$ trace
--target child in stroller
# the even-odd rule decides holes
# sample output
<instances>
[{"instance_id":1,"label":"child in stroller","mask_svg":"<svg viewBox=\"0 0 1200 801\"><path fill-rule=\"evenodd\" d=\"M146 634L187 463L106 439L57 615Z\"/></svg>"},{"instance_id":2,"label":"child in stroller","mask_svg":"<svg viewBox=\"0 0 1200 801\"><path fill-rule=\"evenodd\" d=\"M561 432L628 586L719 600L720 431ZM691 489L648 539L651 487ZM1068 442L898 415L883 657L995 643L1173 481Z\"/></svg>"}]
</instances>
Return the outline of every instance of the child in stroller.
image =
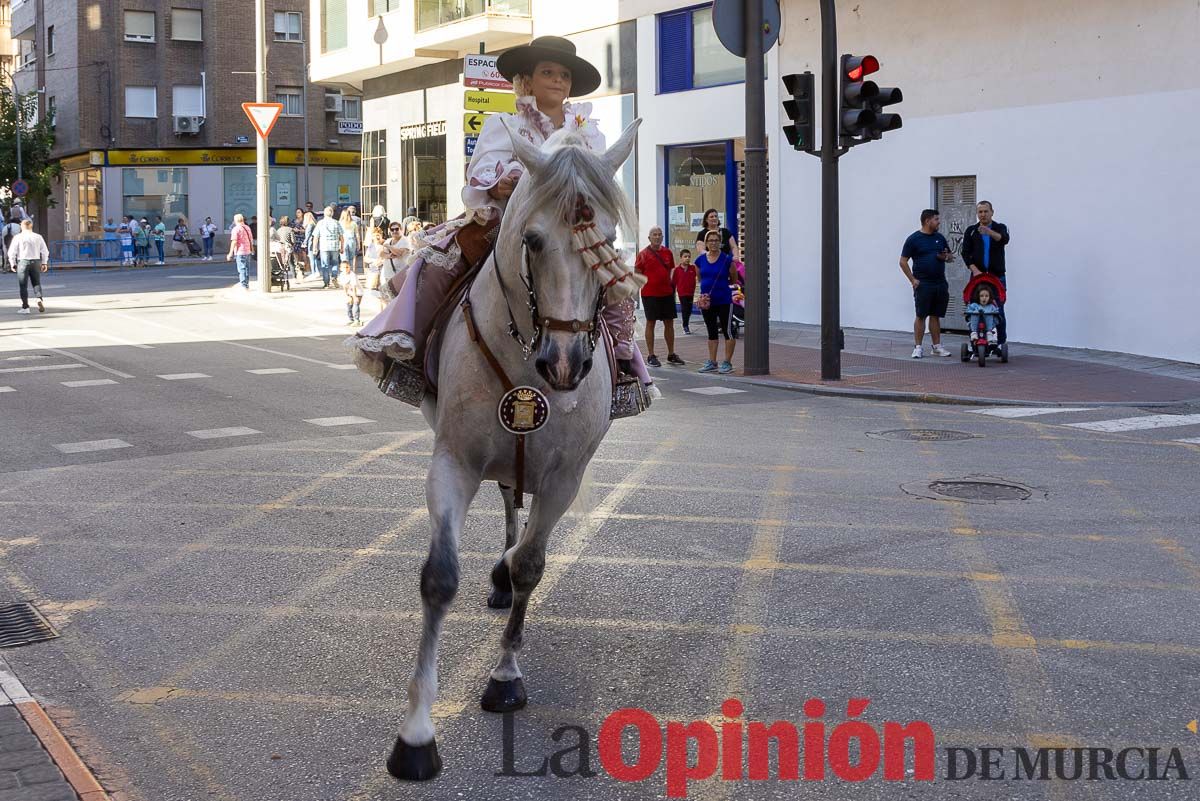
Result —
<instances>
[{"instance_id":1,"label":"child in stroller","mask_svg":"<svg viewBox=\"0 0 1200 801\"><path fill-rule=\"evenodd\" d=\"M744 262L738 261L735 265L739 282L735 285L731 285L732 293L731 315L730 324L732 339L740 339L745 326L745 276L746 268Z\"/></svg>"},{"instance_id":2,"label":"child in stroller","mask_svg":"<svg viewBox=\"0 0 1200 801\"><path fill-rule=\"evenodd\" d=\"M990 274L982 273L972 278L964 289L963 298L966 305L964 314L968 322L969 340L962 345L960 356L963 363L975 358L980 367L985 367L987 355L998 355L1002 363L1008 363L1008 343L998 344L996 326L1004 312L999 305L1005 302L1005 288L999 280Z\"/></svg>"}]
</instances>

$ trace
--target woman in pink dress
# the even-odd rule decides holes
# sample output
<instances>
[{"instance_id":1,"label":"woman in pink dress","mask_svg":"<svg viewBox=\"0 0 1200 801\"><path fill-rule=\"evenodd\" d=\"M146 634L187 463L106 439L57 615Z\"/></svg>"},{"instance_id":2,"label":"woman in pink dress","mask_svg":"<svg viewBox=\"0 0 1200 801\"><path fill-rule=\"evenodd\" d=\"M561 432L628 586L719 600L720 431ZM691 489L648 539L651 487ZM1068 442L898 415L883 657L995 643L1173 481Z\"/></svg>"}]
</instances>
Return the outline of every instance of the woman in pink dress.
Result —
<instances>
[{"instance_id":1,"label":"woman in pink dress","mask_svg":"<svg viewBox=\"0 0 1200 801\"><path fill-rule=\"evenodd\" d=\"M568 97L591 94L600 84L601 76L594 66L576 55L574 43L558 37L546 36L501 54L496 68L515 85L517 113L492 115L484 124L467 171L462 197L467 212L452 221L411 235L412 256L406 268L390 281L396 298L351 339L357 366L377 378L382 377L387 358L400 361L420 360L435 315L457 278L489 255L500 220L524 167L515 159L505 120L510 128L538 147L560 128L578 132L592 151L603 152L606 148L605 139L591 116L591 103L569 103ZM633 300L608 307L603 314L617 340L616 357L638 375L653 399L661 395L649 377L633 337Z\"/></svg>"}]
</instances>

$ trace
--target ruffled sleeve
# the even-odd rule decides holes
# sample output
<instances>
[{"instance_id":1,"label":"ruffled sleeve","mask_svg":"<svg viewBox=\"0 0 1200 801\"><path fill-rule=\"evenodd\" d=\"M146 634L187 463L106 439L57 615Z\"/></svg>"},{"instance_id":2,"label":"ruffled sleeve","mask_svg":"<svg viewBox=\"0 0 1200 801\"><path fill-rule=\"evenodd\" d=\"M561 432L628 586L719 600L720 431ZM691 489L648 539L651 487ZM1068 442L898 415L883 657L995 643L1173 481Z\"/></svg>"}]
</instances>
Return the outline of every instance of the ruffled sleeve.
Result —
<instances>
[{"instance_id":1,"label":"ruffled sleeve","mask_svg":"<svg viewBox=\"0 0 1200 801\"><path fill-rule=\"evenodd\" d=\"M521 123L516 114L497 114L487 119L477 141L474 153L466 172L466 183L461 194L465 207L470 210L477 210L489 207L502 211L505 204L491 197L487 192L503 178L514 173L520 175L524 170L520 163L514 159L512 144L503 121L506 117L515 128Z\"/></svg>"}]
</instances>

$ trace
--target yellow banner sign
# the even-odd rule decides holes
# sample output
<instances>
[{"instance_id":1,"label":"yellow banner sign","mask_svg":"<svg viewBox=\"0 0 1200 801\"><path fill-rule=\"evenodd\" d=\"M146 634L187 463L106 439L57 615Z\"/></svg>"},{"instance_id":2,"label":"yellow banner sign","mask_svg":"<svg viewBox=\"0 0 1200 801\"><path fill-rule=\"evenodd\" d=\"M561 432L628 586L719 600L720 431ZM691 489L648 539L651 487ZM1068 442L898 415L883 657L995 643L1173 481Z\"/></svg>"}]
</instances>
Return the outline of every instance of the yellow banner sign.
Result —
<instances>
[{"instance_id":1,"label":"yellow banner sign","mask_svg":"<svg viewBox=\"0 0 1200 801\"><path fill-rule=\"evenodd\" d=\"M256 151L252 149L225 149L119 150L109 150L107 156L109 165L122 166L194 165L213 165L256 164Z\"/></svg>"},{"instance_id":2,"label":"yellow banner sign","mask_svg":"<svg viewBox=\"0 0 1200 801\"><path fill-rule=\"evenodd\" d=\"M309 164L319 166L360 166L361 154L356 151L309 150ZM273 163L277 165L303 165L305 161L303 150L279 148L275 150Z\"/></svg>"},{"instance_id":3,"label":"yellow banner sign","mask_svg":"<svg viewBox=\"0 0 1200 801\"><path fill-rule=\"evenodd\" d=\"M464 114L463 125L463 132L468 135L478 136L482 129L486 120L489 115L478 113L469 113Z\"/></svg>"},{"instance_id":4,"label":"yellow banner sign","mask_svg":"<svg viewBox=\"0 0 1200 801\"><path fill-rule=\"evenodd\" d=\"M516 95L510 92L465 91L464 96L464 108L468 111L516 113Z\"/></svg>"}]
</instances>

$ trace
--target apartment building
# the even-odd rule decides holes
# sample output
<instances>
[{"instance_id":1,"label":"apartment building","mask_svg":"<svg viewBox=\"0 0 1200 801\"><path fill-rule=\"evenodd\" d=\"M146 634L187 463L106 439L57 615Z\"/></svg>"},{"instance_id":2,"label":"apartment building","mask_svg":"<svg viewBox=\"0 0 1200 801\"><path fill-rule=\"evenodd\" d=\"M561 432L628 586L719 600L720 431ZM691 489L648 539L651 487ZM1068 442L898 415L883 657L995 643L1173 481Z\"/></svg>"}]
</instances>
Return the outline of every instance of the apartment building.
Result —
<instances>
[{"instance_id":1,"label":"apartment building","mask_svg":"<svg viewBox=\"0 0 1200 801\"><path fill-rule=\"evenodd\" d=\"M39 210L49 239L73 240L100 236L105 222L125 215L162 216L170 227L182 216L194 230L207 216L225 226L235 213L255 214L256 200L254 132L240 105L255 98L253 6L234 0L87 0L14 0L10 26L18 47L16 81L20 92L37 92L38 114L53 116L57 140L54 153L64 169L54 208ZM358 202L362 102L355 93L309 83L306 70L308 4L301 0L267 0L268 99L284 104L283 114L270 136L270 204L279 215L309 202Z\"/></svg>"},{"instance_id":2,"label":"apartment building","mask_svg":"<svg viewBox=\"0 0 1200 801\"><path fill-rule=\"evenodd\" d=\"M11 38L11 5L10 0L0 0L0 82L9 83L9 78L15 67L15 55L13 42Z\"/></svg>"}]
</instances>

